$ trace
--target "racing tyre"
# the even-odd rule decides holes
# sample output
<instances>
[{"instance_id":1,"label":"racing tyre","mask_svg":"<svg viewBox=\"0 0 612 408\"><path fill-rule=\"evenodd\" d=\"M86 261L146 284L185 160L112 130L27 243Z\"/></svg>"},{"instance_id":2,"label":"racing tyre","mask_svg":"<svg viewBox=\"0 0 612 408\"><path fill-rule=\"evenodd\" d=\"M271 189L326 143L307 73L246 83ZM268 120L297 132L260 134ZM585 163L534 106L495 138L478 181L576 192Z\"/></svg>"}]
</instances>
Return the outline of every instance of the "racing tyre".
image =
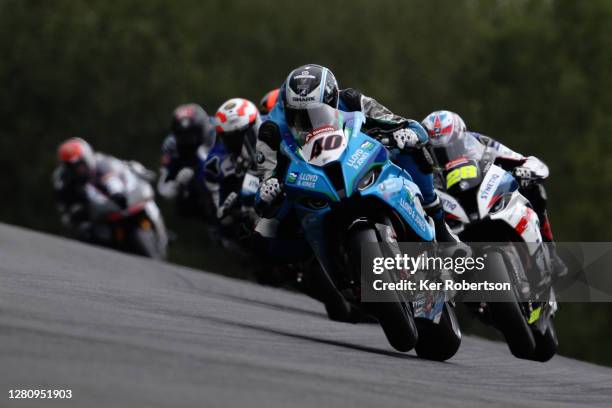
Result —
<instances>
[{"instance_id":1,"label":"racing tyre","mask_svg":"<svg viewBox=\"0 0 612 408\"><path fill-rule=\"evenodd\" d=\"M536 361L543 362L549 361L556 353L558 348L558 341L552 318L549 318L549 320L545 334L540 333L538 330L533 330L533 333L536 344L535 352L532 359Z\"/></svg>"},{"instance_id":2,"label":"racing tyre","mask_svg":"<svg viewBox=\"0 0 612 408\"><path fill-rule=\"evenodd\" d=\"M415 319L416 326L418 330L418 341L415 347L416 352L419 357L426 359L438 361L444 361L449 359L455 355L459 348L461 343L461 333L458 321L453 306L446 302L439 322L436 323L428 319L420 318Z\"/></svg>"},{"instance_id":3,"label":"racing tyre","mask_svg":"<svg viewBox=\"0 0 612 408\"><path fill-rule=\"evenodd\" d=\"M133 241L136 253L155 260L165 260L166 256L165 249L159 248L158 241L155 231L151 228L148 229L138 228L133 231Z\"/></svg>"},{"instance_id":4,"label":"racing tyre","mask_svg":"<svg viewBox=\"0 0 612 408\"><path fill-rule=\"evenodd\" d=\"M488 303L494 325L503 335L511 352L515 357L523 359L531 359L534 355L536 347L536 343L532 332L523 313L517 297L514 291L504 292L504 297L503 301L491 302ZM482 271L481 280L502 283L511 282L508 273L507 269L501 254L494 252L487 253L487 268Z\"/></svg>"},{"instance_id":5,"label":"racing tyre","mask_svg":"<svg viewBox=\"0 0 612 408\"><path fill-rule=\"evenodd\" d=\"M412 315L412 311L406 303L401 301L398 295L394 291L387 294L388 298L386 302L377 302L365 303L364 306L380 324L388 341L392 347L401 352L406 352L414 348L418 339L417 329ZM361 244L368 242L380 242L374 228L364 228L349 232L348 247L349 257L353 262L353 273L357 276L361 275L360 265L361 257ZM375 256L383 256L382 251Z\"/></svg>"}]
</instances>

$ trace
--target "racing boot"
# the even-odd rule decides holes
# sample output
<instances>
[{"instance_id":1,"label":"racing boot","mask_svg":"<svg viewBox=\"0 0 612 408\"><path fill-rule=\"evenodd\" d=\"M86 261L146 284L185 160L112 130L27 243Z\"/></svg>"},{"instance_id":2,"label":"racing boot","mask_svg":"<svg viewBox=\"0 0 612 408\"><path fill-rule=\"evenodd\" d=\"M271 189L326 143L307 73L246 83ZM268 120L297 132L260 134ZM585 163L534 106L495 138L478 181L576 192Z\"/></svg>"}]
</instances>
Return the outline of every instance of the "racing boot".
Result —
<instances>
[{"instance_id":1,"label":"racing boot","mask_svg":"<svg viewBox=\"0 0 612 408\"><path fill-rule=\"evenodd\" d=\"M567 275L568 269L564 262L557 253L554 243L550 222L546 211L547 205L547 195L544 186L540 183L535 183L521 188L521 191L530 202L538 217L541 235L543 240L549 248L549 253L551 260L553 271L553 278L555 280Z\"/></svg>"},{"instance_id":2,"label":"racing boot","mask_svg":"<svg viewBox=\"0 0 612 408\"><path fill-rule=\"evenodd\" d=\"M457 236L453 234L451 230L446 223L444 217L444 213L439 197L437 197L434 201L428 204L424 205L425 212L432 218L434 223L436 235L436 242L448 242L455 243L460 242Z\"/></svg>"},{"instance_id":3,"label":"racing boot","mask_svg":"<svg viewBox=\"0 0 612 408\"><path fill-rule=\"evenodd\" d=\"M548 217L545 211L540 217L541 222L540 226L540 230L543 240L549 248L549 255L550 255L553 272L553 276L555 280L563 277L567 275L568 269L564 262L557 253L556 246L553 240L553 236Z\"/></svg>"}]
</instances>

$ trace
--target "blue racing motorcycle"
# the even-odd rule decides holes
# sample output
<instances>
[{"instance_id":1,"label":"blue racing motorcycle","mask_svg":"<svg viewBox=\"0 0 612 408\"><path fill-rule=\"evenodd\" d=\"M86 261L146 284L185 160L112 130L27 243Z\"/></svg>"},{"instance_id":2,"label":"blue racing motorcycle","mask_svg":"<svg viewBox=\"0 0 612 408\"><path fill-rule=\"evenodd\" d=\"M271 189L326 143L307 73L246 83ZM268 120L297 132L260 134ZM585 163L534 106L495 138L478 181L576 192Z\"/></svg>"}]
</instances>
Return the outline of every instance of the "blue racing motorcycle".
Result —
<instances>
[{"instance_id":1,"label":"blue racing motorcycle","mask_svg":"<svg viewBox=\"0 0 612 408\"><path fill-rule=\"evenodd\" d=\"M380 256L389 256L383 245L400 241L419 242L435 241L435 230L432 222L426 215L420 202L420 191L407 172L391 162L387 147L361 130L366 118L361 112L342 112L321 103L299 112L292 120L294 140L281 142L281 151L288 159L288 165L283 182L286 198L280 211L286 214L293 211L307 241L319 263L323 290L327 299L340 299L352 309L374 317L380 324L390 344L399 351L407 351L414 348L420 357L437 360L446 360L455 354L460 344L461 335L452 304L438 298L426 308L417 301L411 302L404 299L400 293L392 292L382 302L363 302L361 298L361 256L363 243L380 243Z\"/></svg>"}]
</instances>

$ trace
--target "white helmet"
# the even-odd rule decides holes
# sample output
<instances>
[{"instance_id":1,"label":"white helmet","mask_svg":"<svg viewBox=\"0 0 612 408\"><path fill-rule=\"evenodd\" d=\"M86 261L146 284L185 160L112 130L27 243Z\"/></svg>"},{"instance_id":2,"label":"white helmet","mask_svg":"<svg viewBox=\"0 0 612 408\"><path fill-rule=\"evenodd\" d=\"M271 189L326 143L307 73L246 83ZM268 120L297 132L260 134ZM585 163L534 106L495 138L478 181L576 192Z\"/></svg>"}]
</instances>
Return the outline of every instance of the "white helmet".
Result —
<instances>
[{"instance_id":1,"label":"white helmet","mask_svg":"<svg viewBox=\"0 0 612 408\"><path fill-rule=\"evenodd\" d=\"M255 104L246 99L240 98L232 98L222 104L215 114L217 134L228 150L236 154L240 153L243 145L246 141L254 147L257 140L257 135L261 122L260 114Z\"/></svg>"},{"instance_id":2,"label":"white helmet","mask_svg":"<svg viewBox=\"0 0 612 408\"><path fill-rule=\"evenodd\" d=\"M430 113L422 122L423 127L427 130L432 145L437 146L444 145L448 143L456 137L460 137L467 129L463 119L456 113L446 110L441 110Z\"/></svg>"}]
</instances>

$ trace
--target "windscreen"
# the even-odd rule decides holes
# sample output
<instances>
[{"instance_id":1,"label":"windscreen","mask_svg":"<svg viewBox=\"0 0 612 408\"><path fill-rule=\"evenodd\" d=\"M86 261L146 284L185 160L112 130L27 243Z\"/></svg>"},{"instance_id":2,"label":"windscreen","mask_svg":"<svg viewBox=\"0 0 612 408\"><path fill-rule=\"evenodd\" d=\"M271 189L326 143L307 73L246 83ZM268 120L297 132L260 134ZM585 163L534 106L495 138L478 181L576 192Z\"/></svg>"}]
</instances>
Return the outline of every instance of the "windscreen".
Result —
<instances>
[{"instance_id":1,"label":"windscreen","mask_svg":"<svg viewBox=\"0 0 612 408\"><path fill-rule=\"evenodd\" d=\"M459 137L452 138L447 144L434 146L433 149L435 159L440 169L445 169L446 165L449 163L459 159L468 159L480 161L484 153L485 149L484 145L475 138L467 134L463 134Z\"/></svg>"},{"instance_id":2,"label":"windscreen","mask_svg":"<svg viewBox=\"0 0 612 408\"><path fill-rule=\"evenodd\" d=\"M339 111L325 104L319 103L313 104L306 108L300 109L296 109L286 108L285 113L287 124L301 147L312 138L322 133L326 132L341 131L341 123Z\"/></svg>"}]
</instances>

